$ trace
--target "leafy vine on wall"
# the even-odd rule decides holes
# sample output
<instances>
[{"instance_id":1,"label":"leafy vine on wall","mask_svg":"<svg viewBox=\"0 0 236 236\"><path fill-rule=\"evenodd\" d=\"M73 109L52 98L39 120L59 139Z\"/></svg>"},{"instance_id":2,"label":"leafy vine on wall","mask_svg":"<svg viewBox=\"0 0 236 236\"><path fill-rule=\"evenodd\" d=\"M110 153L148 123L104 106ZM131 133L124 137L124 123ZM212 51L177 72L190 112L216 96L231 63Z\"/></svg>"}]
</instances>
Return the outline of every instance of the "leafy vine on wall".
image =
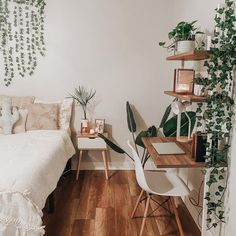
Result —
<instances>
[{"instance_id":1,"label":"leafy vine on wall","mask_svg":"<svg viewBox=\"0 0 236 236\"><path fill-rule=\"evenodd\" d=\"M45 0L0 0L0 51L3 55L4 71L4 82L6 86L9 86L14 78L16 77L16 70L20 76L23 77L28 74L31 75L33 74L37 65L38 57L40 53L43 57L45 53L44 24L45 14L45 7L46 5Z\"/></svg>"},{"instance_id":2,"label":"leafy vine on wall","mask_svg":"<svg viewBox=\"0 0 236 236\"><path fill-rule=\"evenodd\" d=\"M236 64L236 22L234 1L230 0L226 0L224 5L216 10L215 21L216 25L212 42L212 47L210 51L211 56L209 61L205 61L205 65L208 73L208 84L207 88L209 96L205 104L200 103L197 112L201 114L198 118L198 124L201 125L201 120L204 119L206 124L206 131L208 135L206 161L206 168L204 172L207 173L207 189L205 194L205 198L207 203L207 222L208 228L215 227L220 223L225 223L224 195L227 185L227 171L225 167L228 162L228 153L230 146L230 134L232 127L232 119L234 114L233 110L234 104L232 97L233 97L233 71Z\"/></svg>"}]
</instances>

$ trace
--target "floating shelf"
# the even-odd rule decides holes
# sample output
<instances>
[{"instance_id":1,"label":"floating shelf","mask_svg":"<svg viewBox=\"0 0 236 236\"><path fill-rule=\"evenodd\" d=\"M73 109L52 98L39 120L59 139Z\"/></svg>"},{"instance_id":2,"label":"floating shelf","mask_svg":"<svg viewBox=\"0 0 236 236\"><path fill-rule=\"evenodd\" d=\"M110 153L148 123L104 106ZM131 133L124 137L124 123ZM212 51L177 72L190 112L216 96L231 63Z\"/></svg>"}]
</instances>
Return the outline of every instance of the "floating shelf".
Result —
<instances>
[{"instance_id":1,"label":"floating shelf","mask_svg":"<svg viewBox=\"0 0 236 236\"><path fill-rule=\"evenodd\" d=\"M192 94L182 94L176 93L172 91L164 91L165 94L171 96L184 100L191 102L202 102L206 100L206 97L202 96L196 96Z\"/></svg>"},{"instance_id":2,"label":"floating shelf","mask_svg":"<svg viewBox=\"0 0 236 236\"><path fill-rule=\"evenodd\" d=\"M188 51L190 52L182 53L175 55L167 57L167 60L175 60L192 61L197 61L202 60L209 59L210 55L209 51Z\"/></svg>"}]
</instances>

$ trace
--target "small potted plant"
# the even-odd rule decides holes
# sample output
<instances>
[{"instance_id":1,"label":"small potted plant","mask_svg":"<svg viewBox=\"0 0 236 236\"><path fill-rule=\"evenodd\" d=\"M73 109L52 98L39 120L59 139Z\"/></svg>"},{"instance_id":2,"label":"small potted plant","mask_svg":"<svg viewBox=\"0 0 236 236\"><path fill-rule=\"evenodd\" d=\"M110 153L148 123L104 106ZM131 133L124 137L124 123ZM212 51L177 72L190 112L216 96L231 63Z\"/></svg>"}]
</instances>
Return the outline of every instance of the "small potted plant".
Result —
<instances>
[{"instance_id":1,"label":"small potted plant","mask_svg":"<svg viewBox=\"0 0 236 236\"><path fill-rule=\"evenodd\" d=\"M206 94L206 86L207 86L209 81L208 80L208 79L201 76L201 74L197 74L195 78L193 79L194 87L194 95L199 96L205 96Z\"/></svg>"},{"instance_id":2,"label":"small potted plant","mask_svg":"<svg viewBox=\"0 0 236 236\"><path fill-rule=\"evenodd\" d=\"M89 122L87 118L87 107L91 100L92 100L96 93L96 91L91 89L90 91L86 90L87 89L83 86L79 86L78 88L75 88L75 90L74 94L70 94L70 98L72 98L77 101L77 103L81 105L83 112L84 116L82 120L81 121L81 133L88 133L89 131Z\"/></svg>"},{"instance_id":3,"label":"small potted plant","mask_svg":"<svg viewBox=\"0 0 236 236\"><path fill-rule=\"evenodd\" d=\"M197 21L196 20L190 23L182 21L183 22L178 23L176 27L168 34L169 39L173 41L173 42L168 45L166 45L166 42L159 42L159 45L165 48L170 49L174 49L174 51L178 53L182 53L190 51L195 49L195 39L197 34L203 34L203 32L199 31L198 30L194 25Z\"/></svg>"}]
</instances>

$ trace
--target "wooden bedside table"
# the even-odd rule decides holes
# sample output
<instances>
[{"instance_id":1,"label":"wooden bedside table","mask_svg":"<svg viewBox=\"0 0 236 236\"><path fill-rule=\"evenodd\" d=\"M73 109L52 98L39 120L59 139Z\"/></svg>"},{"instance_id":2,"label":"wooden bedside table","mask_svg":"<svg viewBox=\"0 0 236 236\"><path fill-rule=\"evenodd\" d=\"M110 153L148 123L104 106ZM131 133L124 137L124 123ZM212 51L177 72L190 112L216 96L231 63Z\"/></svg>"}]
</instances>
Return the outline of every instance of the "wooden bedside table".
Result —
<instances>
[{"instance_id":1,"label":"wooden bedside table","mask_svg":"<svg viewBox=\"0 0 236 236\"><path fill-rule=\"evenodd\" d=\"M96 135L86 134L79 134L77 137L77 146L79 150L79 158L77 168L76 180L78 180L79 176L80 167L83 154L84 151L101 151L102 153L103 160L105 169L105 176L107 181L109 178L108 171L107 152L108 149L106 144L104 140ZM107 136L107 132L102 135Z\"/></svg>"}]
</instances>

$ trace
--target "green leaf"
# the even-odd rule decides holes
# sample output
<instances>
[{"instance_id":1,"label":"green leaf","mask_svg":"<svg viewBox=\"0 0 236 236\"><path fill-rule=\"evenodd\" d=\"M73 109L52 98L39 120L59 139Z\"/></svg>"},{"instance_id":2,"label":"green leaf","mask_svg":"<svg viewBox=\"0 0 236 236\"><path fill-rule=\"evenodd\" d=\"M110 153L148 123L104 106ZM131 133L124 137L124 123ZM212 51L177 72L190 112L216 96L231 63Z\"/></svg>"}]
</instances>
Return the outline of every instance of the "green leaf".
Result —
<instances>
[{"instance_id":1,"label":"green leaf","mask_svg":"<svg viewBox=\"0 0 236 236\"><path fill-rule=\"evenodd\" d=\"M128 127L129 131L133 133L136 132L136 124L133 114L131 107L128 101L127 100L126 105L127 119Z\"/></svg>"},{"instance_id":2,"label":"green leaf","mask_svg":"<svg viewBox=\"0 0 236 236\"><path fill-rule=\"evenodd\" d=\"M166 137L176 137L177 127L177 115L175 115L167 121L166 122L163 127L163 132ZM185 113L182 113L181 116L181 120L180 135L183 136L187 136L188 134L188 130L189 122L187 117ZM193 129L196 121L196 114L197 113L189 111L191 112L187 112L188 116L190 117L191 125L191 133Z\"/></svg>"},{"instance_id":3,"label":"green leaf","mask_svg":"<svg viewBox=\"0 0 236 236\"><path fill-rule=\"evenodd\" d=\"M166 109L164 114L160 123L159 128L163 128L164 125L170 114L171 110L171 103Z\"/></svg>"},{"instance_id":4,"label":"green leaf","mask_svg":"<svg viewBox=\"0 0 236 236\"><path fill-rule=\"evenodd\" d=\"M125 154L126 152L121 148L114 143L103 135L99 133L98 132L98 136L103 139L110 148L116 152L121 154Z\"/></svg>"},{"instance_id":5,"label":"green leaf","mask_svg":"<svg viewBox=\"0 0 236 236\"><path fill-rule=\"evenodd\" d=\"M156 137L157 135L157 130L155 126L152 126L148 128L149 129L145 131L141 131L136 138L135 143L140 146L144 148L145 148L145 147L142 141L142 137Z\"/></svg>"}]
</instances>

